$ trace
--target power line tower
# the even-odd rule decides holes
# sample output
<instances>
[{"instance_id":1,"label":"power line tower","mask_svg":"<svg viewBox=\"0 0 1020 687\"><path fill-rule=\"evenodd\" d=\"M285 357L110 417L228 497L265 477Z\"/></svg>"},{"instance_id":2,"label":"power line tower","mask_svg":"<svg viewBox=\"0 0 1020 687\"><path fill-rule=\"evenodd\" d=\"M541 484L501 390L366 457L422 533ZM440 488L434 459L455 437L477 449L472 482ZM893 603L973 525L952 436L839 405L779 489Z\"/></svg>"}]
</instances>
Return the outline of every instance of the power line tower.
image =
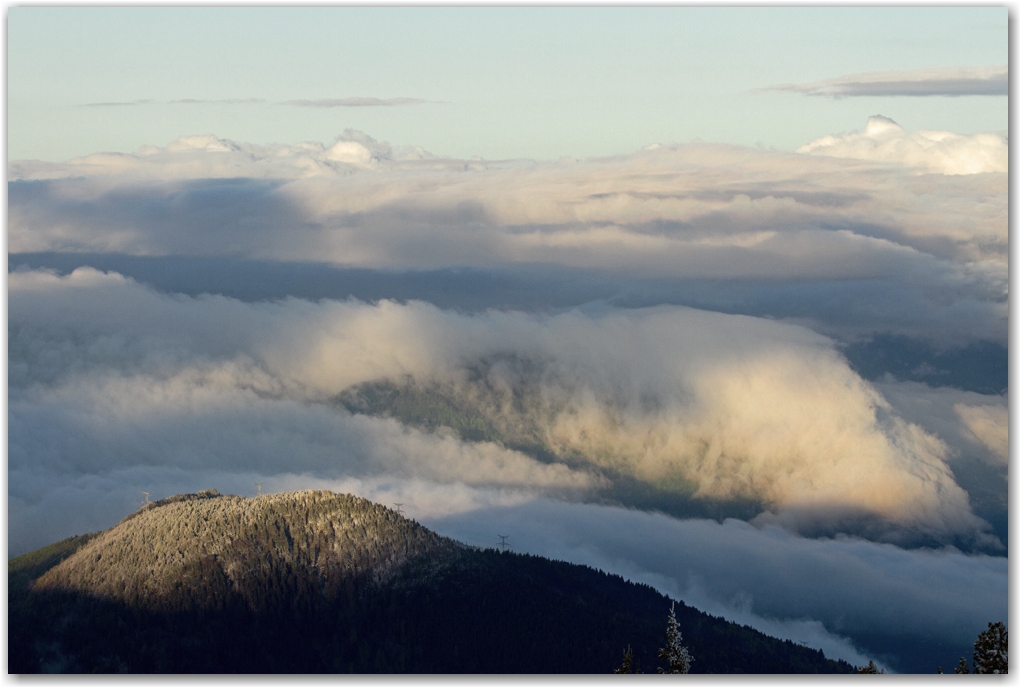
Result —
<instances>
[{"instance_id":1,"label":"power line tower","mask_svg":"<svg viewBox=\"0 0 1020 687\"><path fill-rule=\"evenodd\" d=\"M403 503L395 503L395 512L399 515L403 515L403 511L402 509Z\"/></svg>"},{"instance_id":2,"label":"power line tower","mask_svg":"<svg viewBox=\"0 0 1020 687\"><path fill-rule=\"evenodd\" d=\"M257 496L261 496L262 494L262 489L263 483L259 482L254 483L257 489Z\"/></svg>"},{"instance_id":3,"label":"power line tower","mask_svg":"<svg viewBox=\"0 0 1020 687\"><path fill-rule=\"evenodd\" d=\"M499 546L502 551L506 551L509 547L509 545L506 541L510 535L496 535L501 539Z\"/></svg>"}]
</instances>

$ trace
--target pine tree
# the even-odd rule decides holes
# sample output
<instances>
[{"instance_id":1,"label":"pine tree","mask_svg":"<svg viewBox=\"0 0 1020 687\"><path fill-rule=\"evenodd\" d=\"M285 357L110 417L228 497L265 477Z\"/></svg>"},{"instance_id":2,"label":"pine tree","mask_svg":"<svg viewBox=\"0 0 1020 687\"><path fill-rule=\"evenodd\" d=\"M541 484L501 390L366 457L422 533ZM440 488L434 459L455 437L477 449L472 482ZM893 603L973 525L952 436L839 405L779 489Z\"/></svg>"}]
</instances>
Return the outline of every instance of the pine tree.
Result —
<instances>
[{"instance_id":1,"label":"pine tree","mask_svg":"<svg viewBox=\"0 0 1020 687\"><path fill-rule=\"evenodd\" d=\"M955 669L955 674L968 674L969 671L966 659L963 657L961 657L959 662Z\"/></svg>"},{"instance_id":2,"label":"pine tree","mask_svg":"<svg viewBox=\"0 0 1020 687\"><path fill-rule=\"evenodd\" d=\"M682 636L675 616L674 607L671 605L667 625L667 639L666 646L660 649L658 654L659 658L665 661L669 667L668 671L659 667L659 673L685 674L689 672L691 663L694 659L690 656L688 649L682 645Z\"/></svg>"},{"instance_id":3,"label":"pine tree","mask_svg":"<svg viewBox=\"0 0 1020 687\"><path fill-rule=\"evenodd\" d=\"M886 672L884 668L880 669L877 667L873 660L869 660L868 665L860 667L857 671L860 674L883 674Z\"/></svg>"},{"instance_id":4,"label":"pine tree","mask_svg":"<svg viewBox=\"0 0 1020 687\"><path fill-rule=\"evenodd\" d=\"M619 667L613 671L616 674L629 674L633 672L640 672L640 669L633 671L632 668L634 660L633 652L629 644L623 654L623 661Z\"/></svg>"},{"instance_id":5,"label":"pine tree","mask_svg":"<svg viewBox=\"0 0 1020 687\"><path fill-rule=\"evenodd\" d=\"M1003 622L988 623L988 629L980 633L974 645L973 660L973 673L978 674L1008 674L1008 633Z\"/></svg>"}]
</instances>

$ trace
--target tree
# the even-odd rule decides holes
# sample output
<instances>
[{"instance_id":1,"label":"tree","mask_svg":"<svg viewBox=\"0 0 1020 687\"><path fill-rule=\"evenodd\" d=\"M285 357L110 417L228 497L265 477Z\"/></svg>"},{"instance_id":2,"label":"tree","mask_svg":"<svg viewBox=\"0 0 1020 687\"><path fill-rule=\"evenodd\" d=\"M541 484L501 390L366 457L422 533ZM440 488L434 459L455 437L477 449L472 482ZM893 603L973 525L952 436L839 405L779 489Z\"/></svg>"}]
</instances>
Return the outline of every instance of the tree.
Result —
<instances>
[{"instance_id":1,"label":"tree","mask_svg":"<svg viewBox=\"0 0 1020 687\"><path fill-rule=\"evenodd\" d=\"M688 649L682 645L682 636L675 615L673 606L671 604L667 625L667 637L666 646L660 649L658 654L659 658L665 661L669 667L668 671L659 667L659 673L683 674L688 673L693 659L690 655Z\"/></svg>"},{"instance_id":2,"label":"tree","mask_svg":"<svg viewBox=\"0 0 1020 687\"><path fill-rule=\"evenodd\" d=\"M884 668L880 669L877 667L873 660L869 660L868 665L860 667L857 671L860 674L883 674L886 672Z\"/></svg>"},{"instance_id":3,"label":"tree","mask_svg":"<svg viewBox=\"0 0 1020 687\"><path fill-rule=\"evenodd\" d=\"M974 645L973 660L973 673L978 674L1008 674L1008 633L1003 622L988 623L988 629L980 633Z\"/></svg>"},{"instance_id":4,"label":"tree","mask_svg":"<svg viewBox=\"0 0 1020 687\"><path fill-rule=\"evenodd\" d=\"M1008 674L1008 633L1003 622L989 623L987 630L980 632L975 643L972 658L974 674ZM966 658L961 657L955 669L955 674L966 674L970 672ZM941 666L936 672L942 673Z\"/></svg>"},{"instance_id":5,"label":"tree","mask_svg":"<svg viewBox=\"0 0 1020 687\"><path fill-rule=\"evenodd\" d=\"M635 663L632 649L629 644L627 648L624 652L622 665L613 671L616 674L629 674L633 672L640 673L640 662L639 660ZM636 669L632 670L632 665Z\"/></svg>"}]
</instances>

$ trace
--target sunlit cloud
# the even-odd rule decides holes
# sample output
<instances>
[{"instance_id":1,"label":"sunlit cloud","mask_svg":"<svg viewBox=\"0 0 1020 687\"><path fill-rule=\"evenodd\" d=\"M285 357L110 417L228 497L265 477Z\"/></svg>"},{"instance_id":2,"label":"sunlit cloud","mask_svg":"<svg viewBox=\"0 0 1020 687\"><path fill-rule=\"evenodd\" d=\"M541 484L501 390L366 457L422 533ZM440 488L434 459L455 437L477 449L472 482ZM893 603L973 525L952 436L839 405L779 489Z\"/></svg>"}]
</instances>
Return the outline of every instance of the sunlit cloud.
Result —
<instances>
[{"instance_id":1,"label":"sunlit cloud","mask_svg":"<svg viewBox=\"0 0 1020 687\"><path fill-rule=\"evenodd\" d=\"M920 168L925 171L943 174L960 175L1008 171L1008 140L1003 136L992 134L961 135L942 131L921 131L911 134L890 119L882 116L871 116L864 131L841 135L824 136L798 149L799 153L885 162Z\"/></svg>"},{"instance_id":2,"label":"sunlit cloud","mask_svg":"<svg viewBox=\"0 0 1020 687\"><path fill-rule=\"evenodd\" d=\"M955 541L996 548L987 524L971 512L967 494L953 480L946 443L896 414L885 399L851 370L828 339L803 328L761 319L670 307L631 310L571 311L554 315L489 312L469 317L424 304L286 301L251 305L220 297L183 298L156 293L118 275L80 269L63 278L44 272L10 273L11 465L15 468L53 463L73 472L144 463L193 469L207 465L314 472L323 476L366 475L379 471L440 481L578 490L605 484L592 475L607 470L647 484L673 484L677 494L696 499L761 501L759 520L814 535L853 532L885 541ZM546 465L494 444L462 442L455 435L423 434L390 420L349 414L331 401L355 384L412 378L471 404L501 427L524 427L564 462ZM529 411L523 414L509 401L525 394Z\"/></svg>"}]
</instances>

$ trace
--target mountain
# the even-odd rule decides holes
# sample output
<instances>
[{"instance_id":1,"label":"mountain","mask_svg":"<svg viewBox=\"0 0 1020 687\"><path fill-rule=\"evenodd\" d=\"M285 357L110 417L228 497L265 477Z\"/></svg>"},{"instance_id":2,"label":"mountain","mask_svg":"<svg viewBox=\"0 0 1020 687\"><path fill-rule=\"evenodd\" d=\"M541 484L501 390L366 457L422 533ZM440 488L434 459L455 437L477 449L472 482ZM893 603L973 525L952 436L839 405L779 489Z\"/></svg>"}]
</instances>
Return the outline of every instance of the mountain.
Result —
<instances>
[{"instance_id":1,"label":"mountain","mask_svg":"<svg viewBox=\"0 0 1020 687\"><path fill-rule=\"evenodd\" d=\"M655 673L671 601L651 588L586 567L528 555L472 548L443 537L380 505L349 495L311 491L242 498L209 491L157 500L105 532L71 538L9 561L9 672L375 673L608 673L618 666L628 644L646 671ZM772 638L677 602L675 608L684 641L694 657L692 672L780 673L853 672L851 665L826 659L820 651Z\"/></svg>"}]
</instances>

